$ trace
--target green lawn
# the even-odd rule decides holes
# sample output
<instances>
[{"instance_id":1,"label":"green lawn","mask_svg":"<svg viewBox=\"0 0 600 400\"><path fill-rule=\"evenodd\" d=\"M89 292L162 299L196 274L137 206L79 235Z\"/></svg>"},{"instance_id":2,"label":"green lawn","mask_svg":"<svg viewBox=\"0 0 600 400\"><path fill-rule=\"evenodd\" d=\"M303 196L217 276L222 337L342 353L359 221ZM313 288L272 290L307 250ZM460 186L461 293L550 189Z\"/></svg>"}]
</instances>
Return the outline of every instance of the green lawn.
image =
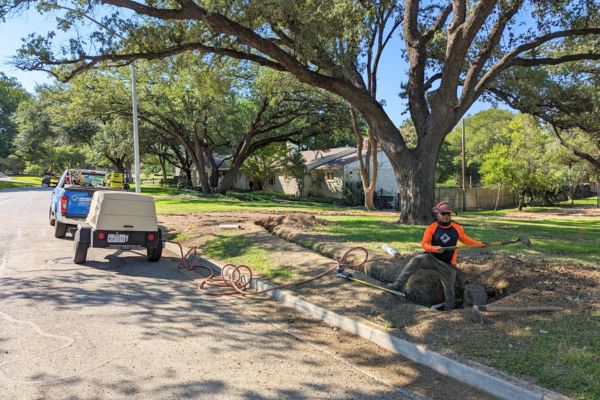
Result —
<instances>
[{"instance_id":1,"label":"green lawn","mask_svg":"<svg viewBox=\"0 0 600 400\"><path fill-rule=\"evenodd\" d=\"M459 340L455 345L455 350L472 358L484 358L492 366L518 375L535 377L542 386L560 388L570 393L573 398L584 400L600 399L600 311L585 310L577 313L562 314L558 317L542 315L532 317L527 326L520 326L511 331L498 333L491 329L482 329L474 340Z\"/></svg>"},{"instance_id":2,"label":"green lawn","mask_svg":"<svg viewBox=\"0 0 600 400\"><path fill-rule=\"evenodd\" d=\"M237 265L241 264L250 266L252 270L258 272L262 277L279 281L288 281L297 278L294 270L288 267L284 267L280 265L278 260L274 259L270 253L261 247L255 242L234 233L227 233L218 236L203 248L202 252L210 257Z\"/></svg>"},{"instance_id":3,"label":"green lawn","mask_svg":"<svg viewBox=\"0 0 600 400\"><path fill-rule=\"evenodd\" d=\"M225 195L215 194L206 194L190 191L180 190L176 188L163 188L151 185L143 185L141 190L143 194L157 196L155 201L158 214L181 214L207 212L262 211L282 210L293 211L306 211L339 210L344 208L330 202L307 200L281 194L256 192L244 193L229 193ZM185 197L174 197L181 195ZM172 196L168 198L163 196Z\"/></svg>"},{"instance_id":4,"label":"green lawn","mask_svg":"<svg viewBox=\"0 0 600 400\"><path fill-rule=\"evenodd\" d=\"M25 188L34 187L34 185L28 183L24 183L5 181L0 181L0 190L4 189Z\"/></svg>"},{"instance_id":5,"label":"green lawn","mask_svg":"<svg viewBox=\"0 0 600 400\"><path fill-rule=\"evenodd\" d=\"M144 184L141 187L141 193L143 194L155 196L176 196L184 193L183 191L174 187L162 187L158 185ZM135 192L135 185L131 185L130 191Z\"/></svg>"},{"instance_id":6,"label":"green lawn","mask_svg":"<svg viewBox=\"0 0 600 400\"><path fill-rule=\"evenodd\" d=\"M41 183L42 177L35 176L19 175L9 175L10 178L15 181L28 183L33 187L40 187Z\"/></svg>"},{"instance_id":7,"label":"green lawn","mask_svg":"<svg viewBox=\"0 0 600 400\"><path fill-rule=\"evenodd\" d=\"M34 176L16 175L6 176L10 178L15 182L5 181L0 181L0 189L26 188L31 187L41 187L41 177Z\"/></svg>"},{"instance_id":8,"label":"green lawn","mask_svg":"<svg viewBox=\"0 0 600 400\"><path fill-rule=\"evenodd\" d=\"M536 213L560 211L562 209L585 206L596 206L599 199L595 196L587 198L574 200L573 204L569 201L564 201L552 206L545 206L547 207L538 206L524 207L520 212L531 213ZM503 209L495 211L494 210L478 211L470 211L460 212L460 216L502 216L519 211L515 207L510 209Z\"/></svg>"},{"instance_id":9,"label":"green lawn","mask_svg":"<svg viewBox=\"0 0 600 400\"><path fill-rule=\"evenodd\" d=\"M481 213L469 213L469 217L458 217L454 219L462 225L469 236L487 242L511 240L523 235L531 239L533 245L530 249L520 245L497 247L492 251L519 254L540 255L560 259L576 261L586 264L600 266L600 218L583 218L532 220L508 220L496 215L488 215ZM408 254L420 249L420 241L425 226L403 226L395 224L393 218L362 216L323 216L322 218L337 222L335 225L321 227L319 231L332 235L336 241L361 243L368 248L380 250L382 243L387 243L402 253ZM471 218L476 215L485 217Z\"/></svg>"}]
</instances>

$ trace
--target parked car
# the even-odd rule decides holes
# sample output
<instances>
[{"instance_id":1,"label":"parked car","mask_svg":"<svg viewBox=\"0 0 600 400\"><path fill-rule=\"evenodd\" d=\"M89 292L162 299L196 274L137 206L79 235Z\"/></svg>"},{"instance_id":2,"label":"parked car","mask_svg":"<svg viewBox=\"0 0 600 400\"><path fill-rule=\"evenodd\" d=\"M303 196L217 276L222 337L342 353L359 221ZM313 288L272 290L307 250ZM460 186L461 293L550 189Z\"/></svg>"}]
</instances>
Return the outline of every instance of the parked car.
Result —
<instances>
[{"instance_id":1,"label":"parked car","mask_svg":"<svg viewBox=\"0 0 600 400\"><path fill-rule=\"evenodd\" d=\"M49 175L44 175L41 180L41 186L44 187L56 187L60 179L61 178Z\"/></svg>"},{"instance_id":2,"label":"parked car","mask_svg":"<svg viewBox=\"0 0 600 400\"><path fill-rule=\"evenodd\" d=\"M93 193L98 190L106 190L110 189L103 186L105 171L101 171L77 169L69 169L64 172L53 191L49 211L49 221L50 225L55 227L54 237L61 238L65 236L69 227L75 227L87 217Z\"/></svg>"},{"instance_id":3,"label":"parked car","mask_svg":"<svg viewBox=\"0 0 600 400\"><path fill-rule=\"evenodd\" d=\"M164 244L161 230L158 228L154 201L152 197L129 192L115 191L97 191L93 195L90 211L85 223L79 224L74 236L74 255L73 260L77 265L86 262L88 248L114 248L127 250L135 248L145 248L147 252L147 259L152 262L160 261Z\"/></svg>"}]
</instances>

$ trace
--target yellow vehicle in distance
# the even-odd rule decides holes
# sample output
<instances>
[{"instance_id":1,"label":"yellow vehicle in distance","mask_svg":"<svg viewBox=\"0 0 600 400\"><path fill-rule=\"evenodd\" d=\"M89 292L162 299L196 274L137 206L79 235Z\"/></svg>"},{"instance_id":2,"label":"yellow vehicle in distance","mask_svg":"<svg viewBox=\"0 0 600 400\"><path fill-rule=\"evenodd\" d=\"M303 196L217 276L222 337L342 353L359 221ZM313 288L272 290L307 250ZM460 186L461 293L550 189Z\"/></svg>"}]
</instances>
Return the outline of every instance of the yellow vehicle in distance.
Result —
<instances>
[{"instance_id":1,"label":"yellow vehicle in distance","mask_svg":"<svg viewBox=\"0 0 600 400\"><path fill-rule=\"evenodd\" d=\"M123 189L124 187L124 174L121 172L110 172L105 175L104 180L104 186L109 187L115 189Z\"/></svg>"}]
</instances>

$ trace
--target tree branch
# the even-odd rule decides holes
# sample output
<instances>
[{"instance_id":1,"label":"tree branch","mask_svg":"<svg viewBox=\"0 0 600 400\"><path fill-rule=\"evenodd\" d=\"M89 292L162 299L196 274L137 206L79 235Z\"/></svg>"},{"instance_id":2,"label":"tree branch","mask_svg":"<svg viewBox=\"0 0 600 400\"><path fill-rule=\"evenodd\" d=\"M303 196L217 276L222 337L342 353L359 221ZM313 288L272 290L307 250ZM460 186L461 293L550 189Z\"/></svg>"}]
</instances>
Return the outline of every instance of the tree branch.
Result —
<instances>
[{"instance_id":1,"label":"tree branch","mask_svg":"<svg viewBox=\"0 0 600 400\"><path fill-rule=\"evenodd\" d=\"M151 60L162 59L189 51L199 51L202 53L212 53L226 56L241 60L248 60L279 71L284 71L284 68L276 62L255 54L247 53L231 49L211 46L196 42L182 44L157 51L122 54L108 54L96 56L84 55L77 59L66 59L47 61L39 61L29 66L20 64L19 68L27 70L42 70L50 72L42 67L45 65L68 65L72 64L83 63L60 80L67 81L81 73L92 69L100 63L107 62L116 62L121 64L117 64L109 65L114 67L125 66L138 59ZM57 73L51 72L54 76L58 78Z\"/></svg>"},{"instance_id":2,"label":"tree branch","mask_svg":"<svg viewBox=\"0 0 600 400\"><path fill-rule=\"evenodd\" d=\"M442 10L435 23L432 27L423 34L423 41L426 43L430 41L433 38L434 34L442 28L446 22L450 14L453 10L452 4L449 4L446 8Z\"/></svg>"},{"instance_id":3,"label":"tree branch","mask_svg":"<svg viewBox=\"0 0 600 400\"><path fill-rule=\"evenodd\" d=\"M494 50L498 45L508 22L512 19L522 5L524 0L515 0L512 4L501 13L477 56L472 63L466 75L458 107L461 108L463 104L470 104L475 88L476 81L487 62L491 56Z\"/></svg>"},{"instance_id":4,"label":"tree branch","mask_svg":"<svg viewBox=\"0 0 600 400\"><path fill-rule=\"evenodd\" d=\"M587 161L593 165L593 166L600 171L600 158L593 157L593 156L578 149L563 139L560 134L559 129L555 125L551 123L550 125L551 129L559 143L578 157Z\"/></svg>"},{"instance_id":5,"label":"tree branch","mask_svg":"<svg viewBox=\"0 0 600 400\"><path fill-rule=\"evenodd\" d=\"M536 48L554 39L575 36L597 35L600 34L600 28L582 28L580 29L566 30L553 32L539 37L534 40L519 46L503 56L502 58L487 71L477 84L474 91L476 97L477 96L482 93L488 83L492 81L500 72L514 65L513 62L519 55L525 52Z\"/></svg>"},{"instance_id":6,"label":"tree branch","mask_svg":"<svg viewBox=\"0 0 600 400\"><path fill-rule=\"evenodd\" d=\"M587 52L583 53L572 54L554 58L549 57L541 58L534 58L530 59L522 58L516 58L511 62L511 66L517 66L530 67L544 65L557 65L562 63L575 61L586 60L600 60L600 53Z\"/></svg>"}]
</instances>

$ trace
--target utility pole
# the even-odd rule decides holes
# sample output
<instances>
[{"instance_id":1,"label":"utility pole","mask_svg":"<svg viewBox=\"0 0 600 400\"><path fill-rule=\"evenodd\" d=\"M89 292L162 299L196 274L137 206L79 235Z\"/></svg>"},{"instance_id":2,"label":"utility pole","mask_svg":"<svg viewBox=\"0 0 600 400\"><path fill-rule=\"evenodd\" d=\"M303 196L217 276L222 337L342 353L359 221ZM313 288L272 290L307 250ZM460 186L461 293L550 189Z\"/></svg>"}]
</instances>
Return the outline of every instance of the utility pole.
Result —
<instances>
[{"instance_id":1,"label":"utility pole","mask_svg":"<svg viewBox=\"0 0 600 400\"><path fill-rule=\"evenodd\" d=\"M461 147L461 172L462 194L462 211L466 211L466 190L465 167L465 121L463 117L462 122Z\"/></svg>"},{"instance_id":2,"label":"utility pole","mask_svg":"<svg viewBox=\"0 0 600 400\"><path fill-rule=\"evenodd\" d=\"M136 193L141 193L140 163L139 148L139 142L137 110L137 104L136 81L135 68L134 63L130 64L132 85L132 103L133 125L134 147L134 161L135 167Z\"/></svg>"}]
</instances>

